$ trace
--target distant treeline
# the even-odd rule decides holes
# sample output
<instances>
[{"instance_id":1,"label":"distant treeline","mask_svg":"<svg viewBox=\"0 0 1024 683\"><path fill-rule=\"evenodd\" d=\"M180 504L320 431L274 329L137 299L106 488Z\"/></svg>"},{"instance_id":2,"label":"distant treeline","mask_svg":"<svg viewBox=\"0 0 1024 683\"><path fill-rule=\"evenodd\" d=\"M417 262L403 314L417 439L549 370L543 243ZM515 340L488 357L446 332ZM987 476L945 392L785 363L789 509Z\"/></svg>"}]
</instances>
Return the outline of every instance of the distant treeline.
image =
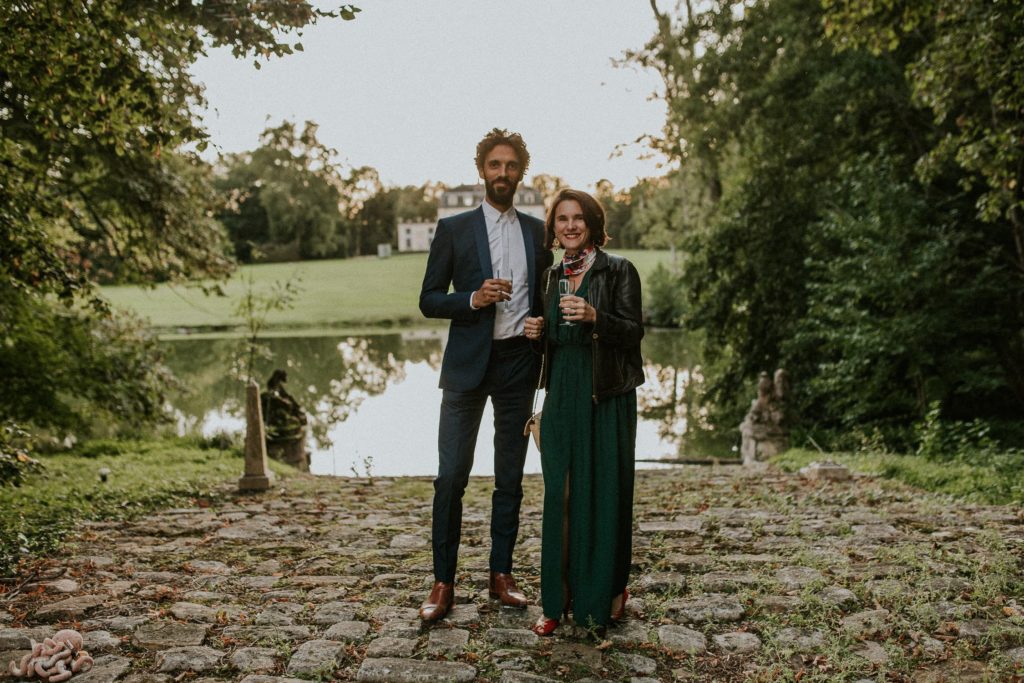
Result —
<instances>
[{"instance_id":1,"label":"distant treeline","mask_svg":"<svg viewBox=\"0 0 1024 683\"><path fill-rule=\"evenodd\" d=\"M258 149L225 157L211 169L221 206L216 214L234 248L234 255L241 261L341 258L377 254L377 244L397 245L397 225L401 222L436 221L439 198L447 188L443 183L427 182L420 186L384 187L377 172L371 167L345 168L337 159L337 152L317 141L317 124L307 121L301 131L288 121L263 131ZM597 193L609 213L608 224L616 247L624 249L665 247L671 241L662 206L647 201L666 185L665 179L645 179L629 190L616 190L607 179L597 182ZM547 202L567 183L560 177L547 174L533 174L523 181L539 190Z\"/></svg>"}]
</instances>

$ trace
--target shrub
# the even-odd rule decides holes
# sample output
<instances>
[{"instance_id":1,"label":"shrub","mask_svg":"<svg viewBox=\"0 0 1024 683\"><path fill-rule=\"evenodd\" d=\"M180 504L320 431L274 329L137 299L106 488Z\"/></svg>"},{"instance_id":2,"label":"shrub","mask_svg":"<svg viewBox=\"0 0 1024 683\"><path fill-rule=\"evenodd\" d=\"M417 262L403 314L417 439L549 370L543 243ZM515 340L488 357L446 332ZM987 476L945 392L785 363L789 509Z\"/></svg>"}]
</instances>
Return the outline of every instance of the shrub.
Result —
<instances>
[{"instance_id":1,"label":"shrub","mask_svg":"<svg viewBox=\"0 0 1024 683\"><path fill-rule=\"evenodd\" d=\"M88 434L97 424L107 428L122 424L151 424L164 418L164 394L175 382L163 364L157 340L145 330L141 322L123 314L98 313L81 306L34 298L0 285L0 368L0 416L27 426L34 431L47 430L62 436L72 433L80 437Z\"/></svg>"},{"instance_id":2,"label":"shrub","mask_svg":"<svg viewBox=\"0 0 1024 683\"><path fill-rule=\"evenodd\" d=\"M6 423L0 430L0 486L6 485L19 486L26 474L42 471L42 463L29 456L27 445L30 435L15 423Z\"/></svg>"},{"instance_id":3,"label":"shrub","mask_svg":"<svg viewBox=\"0 0 1024 683\"><path fill-rule=\"evenodd\" d=\"M647 308L645 312L646 322L651 325L662 327L678 327L685 312L685 305L684 292L679 275L666 268L663 263L659 263L648 278L646 289Z\"/></svg>"}]
</instances>

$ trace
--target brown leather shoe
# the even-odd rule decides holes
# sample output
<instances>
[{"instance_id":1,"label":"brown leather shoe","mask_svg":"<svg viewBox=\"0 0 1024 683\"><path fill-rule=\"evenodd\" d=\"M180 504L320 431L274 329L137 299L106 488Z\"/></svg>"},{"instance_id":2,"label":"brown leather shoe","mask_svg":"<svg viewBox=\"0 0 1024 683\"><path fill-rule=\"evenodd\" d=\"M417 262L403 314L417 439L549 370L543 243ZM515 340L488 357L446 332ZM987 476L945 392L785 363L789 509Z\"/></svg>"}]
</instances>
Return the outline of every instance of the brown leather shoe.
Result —
<instances>
[{"instance_id":1,"label":"brown leather shoe","mask_svg":"<svg viewBox=\"0 0 1024 683\"><path fill-rule=\"evenodd\" d=\"M520 608L524 608L528 605L528 601L525 595L518 590L514 577L508 573L503 573L491 572L489 583L489 596L500 600L503 605Z\"/></svg>"},{"instance_id":2,"label":"brown leather shoe","mask_svg":"<svg viewBox=\"0 0 1024 683\"><path fill-rule=\"evenodd\" d=\"M454 584L438 581L434 584L426 600L421 606L419 611L419 615L422 620L427 623L433 623L443 618L448 612L454 603Z\"/></svg>"}]
</instances>

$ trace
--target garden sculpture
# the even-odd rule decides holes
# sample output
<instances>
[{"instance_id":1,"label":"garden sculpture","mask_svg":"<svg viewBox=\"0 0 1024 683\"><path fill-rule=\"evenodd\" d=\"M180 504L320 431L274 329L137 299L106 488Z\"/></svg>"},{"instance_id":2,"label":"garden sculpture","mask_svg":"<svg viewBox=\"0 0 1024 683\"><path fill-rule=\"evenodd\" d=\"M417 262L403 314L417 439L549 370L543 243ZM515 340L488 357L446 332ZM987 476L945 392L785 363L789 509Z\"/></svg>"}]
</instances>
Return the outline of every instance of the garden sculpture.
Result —
<instances>
[{"instance_id":1,"label":"garden sculpture","mask_svg":"<svg viewBox=\"0 0 1024 683\"><path fill-rule=\"evenodd\" d=\"M297 400L285 390L284 384L287 380L286 370L276 368L268 381L266 390L260 394L261 409L265 426L267 449L269 456L293 466L302 471L309 471L309 457L305 447L307 417Z\"/></svg>"},{"instance_id":2,"label":"garden sculpture","mask_svg":"<svg viewBox=\"0 0 1024 683\"><path fill-rule=\"evenodd\" d=\"M787 449L789 442L789 416L787 410L787 401L790 388L788 373L782 368L776 370L773 380L766 371L759 374L757 398L752 401L750 409L740 426L741 437L741 454L744 465L751 465L777 454Z\"/></svg>"},{"instance_id":3,"label":"garden sculpture","mask_svg":"<svg viewBox=\"0 0 1024 683\"><path fill-rule=\"evenodd\" d=\"M61 683L71 678L73 674L88 671L93 667L93 659L88 652L83 649L84 643L82 635L77 631L69 629L59 630L52 638L47 638L41 643L31 640L31 652L23 656L20 662L11 661L9 665L9 673L15 677L26 678L36 677L49 683Z\"/></svg>"}]
</instances>

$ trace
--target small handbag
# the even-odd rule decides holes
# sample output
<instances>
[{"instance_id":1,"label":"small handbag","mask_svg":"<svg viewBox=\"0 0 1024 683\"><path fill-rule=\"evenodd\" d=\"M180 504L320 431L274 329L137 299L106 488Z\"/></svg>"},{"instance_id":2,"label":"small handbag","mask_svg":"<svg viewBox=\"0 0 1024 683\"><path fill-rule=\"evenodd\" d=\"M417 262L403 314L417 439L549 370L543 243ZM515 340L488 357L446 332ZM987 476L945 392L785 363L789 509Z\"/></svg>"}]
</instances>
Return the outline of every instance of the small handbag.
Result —
<instances>
[{"instance_id":1,"label":"small handbag","mask_svg":"<svg viewBox=\"0 0 1024 683\"><path fill-rule=\"evenodd\" d=\"M542 411L536 411L528 420L524 429L524 435L529 434L531 435L538 450L541 450L541 423Z\"/></svg>"}]
</instances>

